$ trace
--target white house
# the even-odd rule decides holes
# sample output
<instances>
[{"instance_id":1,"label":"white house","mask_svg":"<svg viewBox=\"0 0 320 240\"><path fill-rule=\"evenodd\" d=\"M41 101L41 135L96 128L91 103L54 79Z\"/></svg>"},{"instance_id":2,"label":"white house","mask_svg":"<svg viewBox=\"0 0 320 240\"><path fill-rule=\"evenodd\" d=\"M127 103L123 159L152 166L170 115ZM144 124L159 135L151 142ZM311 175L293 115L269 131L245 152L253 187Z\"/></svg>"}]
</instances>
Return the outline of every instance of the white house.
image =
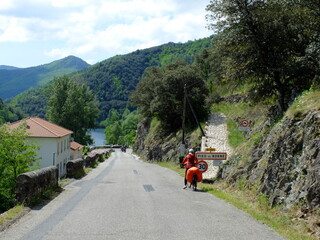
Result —
<instances>
[{"instance_id":1,"label":"white house","mask_svg":"<svg viewBox=\"0 0 320 240\"><path fill-rule=\"evenodd\" d=\"M50 122L45 120L38 117L31 117L11 124L11 128L14 128L18 126L24 121L27 123L27 129L28 139L36 143L40 148L38 151L38 157L40 157L40 168L43 168L51 166L56 166L59 170L59 177L65 176L66 172L66 165L70 158L70 149L71 135L73 132L69 130Z\"/></svg>"},{"instance_id":2,"label":"white house","mask_svg":"<svg viewBox=\"0 0 320 240\"><path fill-rule=\"evenodd\" d=\"M71 151L71 155L70 160L82 158L82 151L84 146L74 141L73 140L70 144Z\"/></svg>"}]
</instances>

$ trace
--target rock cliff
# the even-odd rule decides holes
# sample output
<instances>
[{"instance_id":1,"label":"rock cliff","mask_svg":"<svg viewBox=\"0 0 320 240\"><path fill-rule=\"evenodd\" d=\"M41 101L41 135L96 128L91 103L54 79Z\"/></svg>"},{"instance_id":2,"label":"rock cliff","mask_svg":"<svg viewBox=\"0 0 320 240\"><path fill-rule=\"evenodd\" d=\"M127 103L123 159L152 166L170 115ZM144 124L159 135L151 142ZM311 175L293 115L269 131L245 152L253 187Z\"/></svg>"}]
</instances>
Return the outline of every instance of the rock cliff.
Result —
<instances>
[{"instance_id":1,"label":"rock cliff","mask_svg":"<svg viewBox=\"0 0 320 240\"><path fill-rule=\"evenodd\" d=\"M144 118L139 123L137 129L136 141L133 147L133 151L139 155L144 159L150 161L173 161L179 163L180 148L182 137L182 131L180 130L174 133L167 134L160 126L154 127L150 119ZM201 142L201 135L200 130L197 130L186 133L185 140L185 145L186 149L190 148L194 148L200 150Z\"/></svg>"},{"instance_id":2,"label":"rock cliff","mask_svg":"<svg viewBox=\"0 0 320 240\"><path fill-rule=\"evenodd\" d=\"M245 178L250 186L258 185L261 193L265 193L269 197L271 205L278 204L283 204L288 207L298 204L306 209L314 210L319 208L320 204L320 111L313 111L308 113L305 117L299 119L287 117L281 122L274 126L269 133L265 135L258 145L252 148L247 160L247 164L239 166L238 162L240 158L241 153L235 154L224 167L220 170L219 177L233 183Z\"/></svg>"}]
</instances>

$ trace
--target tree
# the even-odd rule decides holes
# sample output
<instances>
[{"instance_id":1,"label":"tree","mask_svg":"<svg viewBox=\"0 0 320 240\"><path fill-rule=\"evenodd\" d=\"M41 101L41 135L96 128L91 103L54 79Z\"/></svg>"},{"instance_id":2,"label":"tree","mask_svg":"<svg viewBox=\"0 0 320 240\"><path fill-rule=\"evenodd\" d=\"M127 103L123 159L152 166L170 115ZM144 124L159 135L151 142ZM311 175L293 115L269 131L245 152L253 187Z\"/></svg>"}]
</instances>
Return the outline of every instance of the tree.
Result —
<instances>
[{"instance_id":1,"label":"tree","mask_svg":"<svg viewBox=\"0 0 320 240\"><path fill-rule=\"evenodd\" d=\"M47 117L49 120L61 126L73 131L73 136L76 141L82 144L92 144L93 141L87 132L91 128L95 128L99 111L97 106L97 102L93 94L86 85L76 83L66 76L55 78L52 90L52 94L49 100L48 106Z\"/></svg>"},{"instance_id":2,"label":"tree","mask_svg":"<svg viewBox=\"0 0 320 240\"><path fill-rule=\"evenodd\" d=\"M136 110L131 112L127 107L121 115L114 109L109 110L108 118L102 123L106 126L105 130L106 140L107 144L118 144L125 145L129 146L133 144L135 140L136 132L139 116Z\"/></svg>"},{"instance_id":3,"label":"tree","mask_svg":"<svg viewBox=\"0 0 320 240\"><path fill-rule=\"evenodd\" d=\"M297 7L292 1L266 0L212 0L206 9L211 13L206 17L210 23L209 27L220 32L221 38L216 39L216 46L219 50L226 79L238 81L238 82L245 81L253 82L259 95L277 94L279 106L282 111L286 110L292 89L299 91L310 87L310 80L314 75L314 70L306 63L305 52L307 47L310 43L305 26L306 12Z\"/></svg>"},{"instance_id":4,"label":"tree","mask_svg":"<svg viewBox=\"0 0 320 240\"><path fill-rule=\"evenodd\" d=\"M0 213L8 209L14 205L14 198L15 180L18 175L25 172L39 168L36 162L37 151L38 147L33 143L27 141L27 136L26 131L27 127L25 123L14 129L10 130L9 125L5 124L0 126Z\"/></svg>"},{"instance_id":5,"label":"tree","mask_svg":"<svg viewBox=\"0 0 320 240\"><path fill-rule=\"evenodd\" d=\"M293 0L297 7L306 13L304 16L305 29L308 34L308 36L311 40L306 50L306 58L309 60L308 63L314 70L318 74L314 80L319 87L320 83L319 77L320 73L320 4L318 0Z\"/></svg>"},{"instance_id":6,"label":"tree","mask_svg":"<svg viewBox=\"0 0 320 240\"><path fill-rule=\"evenodd\" d=\"M166 129L170 131L181 127L183 110L184 88L185 84L188 88L188 92L189 98L199 120L203 120L206 116L206 110L204 102L207 91L204 81L200 74L200 70L194 65L189 65L183 62L179 61L160 68L152 67L145 72L135 91L132 93L131 98L132 102L136 105L141 113L145 117L158 117L161 121ZM193 117L190 109L188 108L187 116L187 121L190 125L194 125Z\"/></svg>"}]
</instances>

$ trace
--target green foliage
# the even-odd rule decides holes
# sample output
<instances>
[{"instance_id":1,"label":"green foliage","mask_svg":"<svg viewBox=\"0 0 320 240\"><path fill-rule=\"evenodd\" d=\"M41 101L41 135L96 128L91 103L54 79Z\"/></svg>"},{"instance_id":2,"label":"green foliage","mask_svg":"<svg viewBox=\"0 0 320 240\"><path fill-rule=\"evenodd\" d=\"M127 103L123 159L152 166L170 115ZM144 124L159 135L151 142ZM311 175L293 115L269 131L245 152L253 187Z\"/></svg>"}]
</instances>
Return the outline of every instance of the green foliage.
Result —
<instances>
[{"instance_id":1,"label":"green foliage","mask_svg":"<svg viewBox=\"0 0 320 240\"><path fill-rule=\"evenodd\" d=\"M132 93L131 98L132 102L138 107L143 116L148 117L152 117L156 116L164 125L165 128L170 131L180 127L182 122L183 105L184 95L184 86L186 85L190 102L194 109L198 119L201 121L206 117L206 110L204 105L205 97L207 92L203 80L199 74L198 68L194 65L190 65L179 61L163 67L152 67L146 70L135 91ZM195 123L190 108L187 108L186 119L188 124L192 125Z\"/></svg>"},{"instance_id":2,"label":"green foliage","mask_svg":"<svg viewBox=\"0 0 320 240\"><path fill-rule=\"evenodd\" d=\"M9 105L4 103L3 102L0 97L0 125L7 122L13 122L19 120L23 118L23 114L18 110L13 108Z\"/></svg>"},{"instance_id":3,"label":"green foliage","mask_svg":"<svg viewBox=\"0 0 320 240\"><path fill-rule=\"evenodd\" d=\"M125 145L129 146L133 144L135 140L136 132L138 121L140 117L136 110L131 112L126 108L122 115L118 114L118 113L114 108L109 111L108 117L103 123L105 127L106 143L109 144L116 144Z\"/></svg>"},{"instance_id":4,"label":"green foliage","mask_svg":"<svg viewBox=\"0 0 320 240\"><path fill-rule=\"evenodd\" d=\"M280 1L276 0L266 1L256 0L252 1L246 0L225 0L221 1L211 1L207 8L210 13L207 18L211 21L210 27L216 30L220 31L219 38L215 38L213 46L217 49L214 52L220 61L218 69L222 69L222 75L228 81L234 81L240 83L244 81L254 82L256 97L278 95L278 103L282 111L287 109L293 88L297 92L308 89L319 68L314 67L315 58L311 58L307 51L310 47L319 44L312 39L320 32L311 28L309 22L315 23L315 18L310 19L310 11L298 4L294 4L294 1ZM313 55L317 49L313 47L311 51Z\"/></svg>"},{"instance_id":5,"label":"green foliage","mask_svg":"<svg viewBox=\"0 0 320 240\"><path fill-rule=\"evenodd\" d=\"M45 114L47 110L48 100L51 95L51 91L53 82L50 82L50 83L33 88L31 88L24 92L11 99L9 105L13 107L12 108L22 112L28 116L37 116L43 118L45 118Z\"/></svg>"},{"instance_id":6,"label":"green foliage","mask_svg":"<svg viewBox=\"0 0 320 240\"><path fill-rule=\"evenodd\" d=\"M55 78L51 93L51 96L49 100L49 106L47 114L48 119L53 122L70 130L73 131L74 140L82 144L91 144L92 140L89 134L87 133L89 129L96 127L96 120L98 116L98 111L97 102L92 92L86 86L82 84L78 84L70 79L68 76L61 77Z\"/></svg>"},{"instance_id":7,"label":"green foliage","mask_svg":"<svg viewBox=\"0 0 320 240\"><path fill-rule=\"evenodd\" d=\"M129 102L128 97L130 94L136 87L144 72L148 67L166 65L171 63L179 59L192 63L197 53L210 45L210 38L207 38L185 43L170 43L159 46L133 52L129 54L113 57L102 62L96 64L86 69L80 73L74 76L77 82L82 82L88 85L90 89L94 92L99 102L99 107L101 114L99 121L101 121L107 118L110 110L112 108L116 110L120 113L126 109ZM135 108L129 107L130 112Z\"/></svg>"},{"instance_id":8,"label":"green foliage","mask_svg":"<svg viewBox=\"0 0 320 240\"><path fill-rule=\"evenodd\" d=\"M15 180L18 175L25 172L36 169L37 165L35 163L37 159L36 157L37 153L36 149L38 149L34 143L27 142L26 125L24 124L14 129L10 129L9 125L5 124L0 126L0 213L8 209L14 205L14 198Z\"/></svg>"},{"instance_id":9,"label":"green foliage","mask_svg":"<svg viewBox=\"0 0 320 240\"><path fill-rule=\"evenodd\" d=\"M63 59L55 61L51 63L34 67L26 68L20 68L9 70L0 69L0 94L1 98L6 99L14 96L25 91L31 87L39 86L50 81L55 77L74 72L78 71L90 65L80 59L73 56L70 56Z\"/></svg>"},{"instance_id":10,"label":"green foliage","mask_svg":"<svg viewBox=\"0 0 320 240\"><path fill-rule=\"evenodd\" d=\"M229 134L228 137L228 141L231 147L235 148L245 141L244 133L239 130L238 131L239 124L231 120L227 120L227 126Z\"/></svg>"},{"instance_id":11,"label":"green foliage","mask_svg":"<svg viewBox=\"0 0 320 240\"><path fill-rule=\"evenodd\" d=\"M75 180L76 179L81 179L84 175L85 177L86 173L84 169L85 168L83 168L79 169L74 175Z\"/></svg>"},{"instance_id":12,"label":"green foliage","mask_svg":"<svg viewBox=\"0 0 320 240\"><path fill-rule=\"evenodd\" d=\"M93 92L99 104L100 116L97 121L100 122L107 118L110 109L115 109L119 112L123 112L127 107L129 101L128 97L140 80L146 68L153 66L165 65L173 62L179 59L192 63L197 53L212 44L210 38L205 38L185 43L170 43L159 46L133 52L129 54L116 56L86 68L80 68L84 70L72 75L72 79L77 82L86 84ZM19 108L29 116L35 116L44 117L47 110L48 101L51 87L46 85L52 82L40 86L36 85L28 85L28 89L32 86L38 86L12 99L10 99L14 108ZM52 63L52 68L58 71L58 65ZM67 61L62 67L71 66ZM128 108L130 111L134 110L133 106ZM53 76L63 76L61 74ZM45 82L50 79L46 78Z\"/></svg>"}]
</instances>

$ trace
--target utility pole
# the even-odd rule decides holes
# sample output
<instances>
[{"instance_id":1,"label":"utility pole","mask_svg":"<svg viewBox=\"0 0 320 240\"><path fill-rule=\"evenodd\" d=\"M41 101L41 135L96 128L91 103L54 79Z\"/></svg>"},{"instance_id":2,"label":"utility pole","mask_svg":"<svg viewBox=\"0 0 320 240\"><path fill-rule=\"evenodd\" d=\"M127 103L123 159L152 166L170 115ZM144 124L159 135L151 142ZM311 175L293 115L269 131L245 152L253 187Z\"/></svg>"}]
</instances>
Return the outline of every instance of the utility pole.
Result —
<instances>
[{"instance_id":1,"label":"utility pole","mask_svg":"<svg viewBox=\"0 0 320 240\"><path fill-rule=\"evenodd\" d=\"M186 109L186 102L188 101L189 106L192 112L193 116L201 131L203 136L205 136L205 134L199 122L192 106L187 93L187 87L185 83L184 88L184 95L183 108L182 125L182 143L180 146L180 164L182 161L185 153L185 127Z\"/></svg>"},{"instance_id":2,"label":"utility pole","mask_svg":"<svg viewBox=\"0 0 320 240\"><path fill-rule=\"evenodd\" d=\"M185 83L184 88L184 94L183 109L182 127L183 134L182 137L182 144L185 144L185 121L186 109L187 93L187 88Z\"/></svg>"},{"instance_id":3,"label":"utility pole","mask_svg":"<svg viewBox=\"0 0 320 240\"><path fill-rule=\"evenodd\" d=\"M205 134L197 118L192 106L187 94L186 93L186 97L191 110L195 119L195 120L199 127L201 131L203 136L205 137Z\"/></svg>"},{"instance_id":4,"label":"utility pole","mask_svg":"<svg viewBox=\"0 0 320 240\"><path fill-rule=\"evenodd\" d=\"M184 158L185 152L185 121L186 109L187 93L187 87L185 83L184 88L184 95L183 108L182 125L182 144L180 146L180 156L179 160L181 164Z\"/></svg>"}]
</instances>

